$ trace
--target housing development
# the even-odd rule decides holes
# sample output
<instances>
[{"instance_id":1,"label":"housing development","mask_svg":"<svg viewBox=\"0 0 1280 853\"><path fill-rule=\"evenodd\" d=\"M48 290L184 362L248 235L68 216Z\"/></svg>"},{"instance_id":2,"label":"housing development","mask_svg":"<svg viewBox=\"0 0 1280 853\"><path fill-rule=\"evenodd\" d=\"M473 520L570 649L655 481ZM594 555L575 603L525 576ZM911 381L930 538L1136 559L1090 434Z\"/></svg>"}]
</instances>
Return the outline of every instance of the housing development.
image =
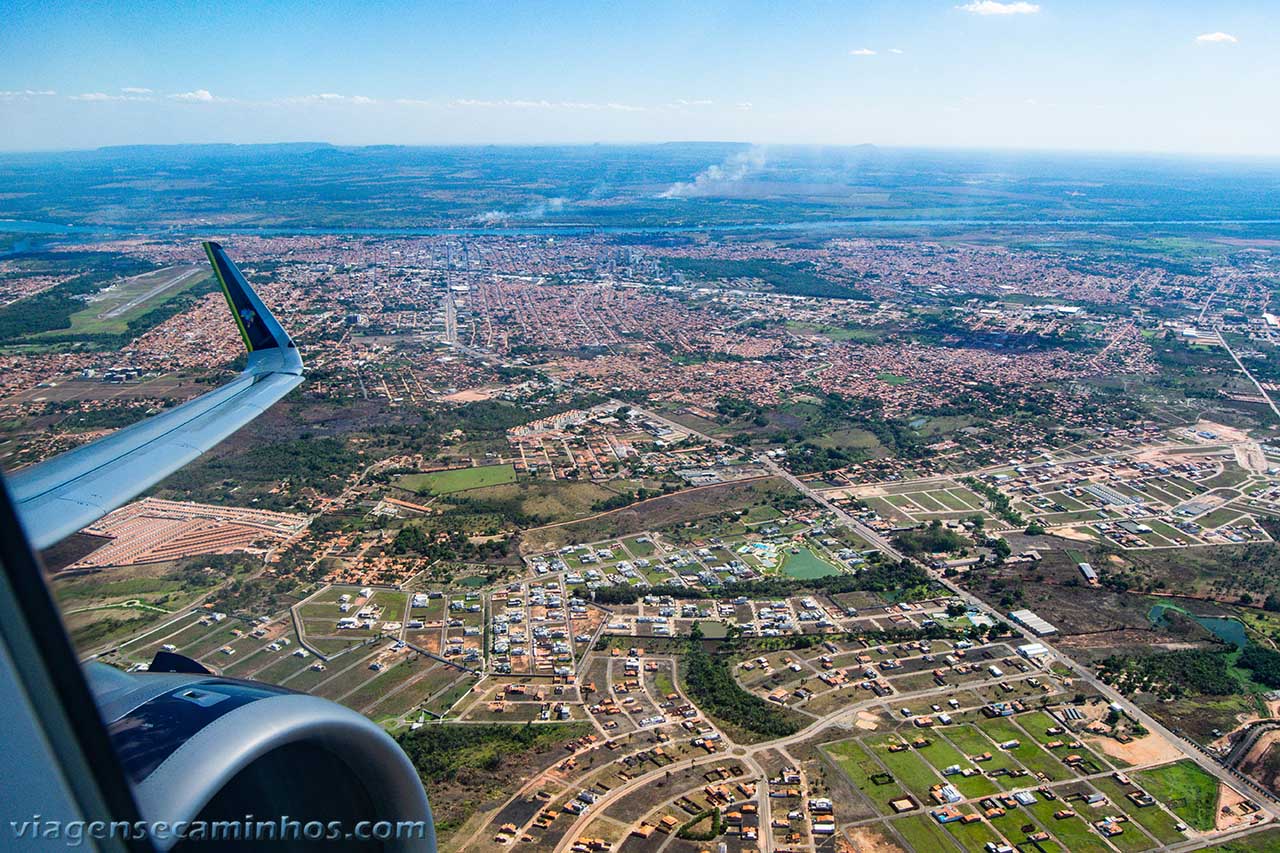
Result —
<instances>
[{"instance_id":1,"label":"housing development","mask_svg":"<svg viewBox=\"0 0 1280 853\"><path fill-rule=\"evenodd\" d=\"M680 149L620 191L592 184L547 221L521 218L543 177L577 181L572 158L528 152L481 196L450 188L473 154L400 155L414 193L358 196L369 224L353 226L340 203L285 197L267 222L228 199L225 219L160 198L146 229L114 222L130 165L88 166L62 192L96 214L81 232L0 233L0 465L11 472L204 393L237 369L244 351L193 231L218 238L300 346L305 384L219 448L40 556L81 656L139 672L161 651L188 657L217 673L335 699L394 734L424 779L444 850L582 853L1259 850L1280 850L1280 362L1275 357L1280 259L1274 225L1193 224L1164 196L1072 164L1049 185L1025 180L997 193L957 164L921 166L923 189L896 170L885 195L913 215L882 229L831 216L785 155L775 177L673 209L661 192L691 154ZM930 212L968 186L995 209L1032 210L980 223ZM1133 192L1171 223L1149 232L1118 223ZM293 177L325 198L324 148L299 154ZM217 193L255 162L186 165ZM369 178L358 148L338 168L354 186ZM1063 191L1101 194L1089 219L1068 218L1082 201ZM35 220L25 201L0 199L0 217ZM0 163L20 188L41 180L28 166ZM1214 204L1246 206L1245 190L1224 183Z\"/></svg>"}]
</instances>

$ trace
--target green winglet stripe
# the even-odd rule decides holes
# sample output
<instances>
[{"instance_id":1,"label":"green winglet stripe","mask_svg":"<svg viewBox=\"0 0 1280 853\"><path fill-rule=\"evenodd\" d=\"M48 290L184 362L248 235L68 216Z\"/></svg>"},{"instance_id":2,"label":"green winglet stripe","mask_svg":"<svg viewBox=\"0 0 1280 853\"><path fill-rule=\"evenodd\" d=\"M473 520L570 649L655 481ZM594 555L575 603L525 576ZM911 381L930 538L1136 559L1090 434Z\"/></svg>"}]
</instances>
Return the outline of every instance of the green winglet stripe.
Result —
<instances>
[{"instance_id":1,"label":"green winglet stripe","mask_svg":"<svg viewBox=\"0 0 1280 853\"><path fill-rule=\"evenodd\" d=\"M254 349L242 319L238 311L226 281L214 255L210 243L206 242L203 245L223 292L233 318L234 318L248 352L252 353Z\"/></svg>"}]
</instances>

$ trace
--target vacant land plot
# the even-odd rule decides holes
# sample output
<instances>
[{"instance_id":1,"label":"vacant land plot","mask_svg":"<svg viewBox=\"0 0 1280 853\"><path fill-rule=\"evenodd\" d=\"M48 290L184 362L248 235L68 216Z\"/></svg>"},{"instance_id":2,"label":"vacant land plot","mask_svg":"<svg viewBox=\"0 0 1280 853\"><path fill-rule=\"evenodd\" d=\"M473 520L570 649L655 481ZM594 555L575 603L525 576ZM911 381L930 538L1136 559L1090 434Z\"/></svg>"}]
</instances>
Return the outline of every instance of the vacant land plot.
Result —
<instances>
[{"instance_id":1,"label":"vacant land plot","mask_svg":"<svg viewBox=\"0 0 1280 853\"><path fill-rule=\"evenodd\" d=\"M1169 807L1190 826L1199 830L1205 831L1214 829L1219 785L1218 780L1190 760L1183 760L1159 768L1134 774L1134 779L1154 797Z\"/></svg>"},{"instance_id":2,"label":"vacant land plot","mask_svg":"<svg viewBox=\"0 0 1280 853\"><path fill-rule=\"evenodd\" d=\"M750 507L770 504L775 496L794 494L789 485L779 478L767 478L685 490L634 504L624 508L566 524L531 529L524 532L522 549L526 553L542 552L556 549L563 545L598 541L617 536L628 536Z\"/></svg>"},{"instance_id":3,"label":"vacant land plot","mask_svg":"<svg viewBox=\"0 0 1280 853\"><path fill-rule=\"evenodd\" d=\"M982 721L978 724L996 744L1007 743L1016 741L1018 745L1005 751L1011 755L1029 771L1043 774L1052 780L1061 780L1071 775L1065 765L1039 747L1029 736L1014 725L1006 718L996 718Z\"/></svg>"},{"instance_id":4,"label":"vacant land plot","mask_svg":"<svg viewBox=\"0 0 1280 853\"><path fill-rule=\"evenodd\" d=\"M954 839L928 815L915 815L892 821L889 825L905 840L910 848L917 851L929 851L936 853L958 849Z\"/></svg>"},{"instance_id":5,"label":"vacant land plot","mask_svg":"<svg viewBox=\"0 0 1280 853\"><path fill-rule=\"evenodd\" d=\"M1280 829L1271 829L1234 840L1203 848L1199 853L1280 853Z\"/></svg>"},{"instance_id":6,"label":"vacant land plot","mask_svg":"<svg viewBox=\"0 0 1280 853\"><path fill-rule=\"evenodd\" d=\"M958 766L963 770L978 767L949 742L939 737L932 737L930 745L917 749L917 754L932 765L940 773L948 767ZM990 779L983 775L964 776L956 774L947 779L963 794L969 798L988 796L999 792L1000 788Z\"/></svg>"},{"instance_id":7,"label":"vacant land plot","mask_svg":"<svg viewBox=\"0 0 1280 853\"><path fill-rule=\"evenodd\" d=\"M837 574L838 570L831 564L820 558L807 548L800 548L796 553L788 553L782 565L782 572L789 577L803 580L819 578Z\"/></svg>"},{"instance_id":8,"label":"vacant land plot","mask_svg":"<svg viewBox=\"0 0 1280 853\"><path fill-rule=\"evenodd\" d=\"M887 803L904 795L904 787L895 780L891 781L881 765L876 762L857 740L852 739L826 745L823 749L848 777L853 786L863 793L880 813L888 815L891 811Z\"/></svg>"},{"instance_id":9,"label":"vacant land plot","mask_svg":"<svg viewBox=\"0 0 1280 853\"><path fill-rule=\"evenodd\" d=\"M911 750L892 752L887 748L888 741L872 744L877 758L885 765L898 781L904 785L922 802L928 802L930 788L940 782L938 775L928 764Z\"/></svg>"},{"instance_id":10,"label":"vacant land plot","mask_svg":"<svg viewBox=\"0 0 1280 853\"><path fill-rule=\"evenodd\" d=\"M1140 825L1163 845L1167 845L1183 841L1187 837L1176 829L1177 819L1160 807L1155 805L1140 807L1128 800L1126 796L1135 786L1125 786L1108 777L1100 777L1093 780L1093 785L1111 801L1116 807L1124 809L1134 822Z\"/></svg>"},{"instance_id":11,"label":"vacant land plot","mask_svg":"<svg viewBox=\"0 0 1280 853\"><path fill-rule=\"evenodd\" d=\"M1055 818L1054 813L1070 806L1059 801L1051 801L1040 799L1028 808L1039 822L1062 843L1065 848L1075 853L1106 853L1109 849L1100 836L1079 816Z\"/></svg>"},{"instance_id":12,"label":"vacant land plot","mask_svg":"<svg viewBox=\"0 0 1280 853\"><path fill-rule=\"evenodd\" d=\"M423 492L440 495L515 482L516 476L514 468L511 464L503 464L406 475L397 480L397 485L410 491Z\"/></svg>"}]
</instances>

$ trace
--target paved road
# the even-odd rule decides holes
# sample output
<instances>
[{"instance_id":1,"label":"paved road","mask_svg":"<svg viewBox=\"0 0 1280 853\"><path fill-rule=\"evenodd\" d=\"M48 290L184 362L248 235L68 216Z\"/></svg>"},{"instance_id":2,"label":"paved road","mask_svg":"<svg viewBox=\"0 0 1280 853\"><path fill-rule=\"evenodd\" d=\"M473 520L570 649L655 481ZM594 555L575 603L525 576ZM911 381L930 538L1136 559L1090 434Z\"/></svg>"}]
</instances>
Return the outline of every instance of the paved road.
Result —
<instances>
[{"instance_id":1,"label":"paved road","mask_svg":"<svg viewBox=\"0 0 1280 853\"><path fill-rule=\"evenodd\" d=\"M1231 348L1223 335L1219 332L1218 337L1223 347L1232 358L1241 371L1255 386L1261 396L1276 416L1280 421L1280 410L1260 383L1244 365L1238 356Z\"/></svg>"}]
</instances>

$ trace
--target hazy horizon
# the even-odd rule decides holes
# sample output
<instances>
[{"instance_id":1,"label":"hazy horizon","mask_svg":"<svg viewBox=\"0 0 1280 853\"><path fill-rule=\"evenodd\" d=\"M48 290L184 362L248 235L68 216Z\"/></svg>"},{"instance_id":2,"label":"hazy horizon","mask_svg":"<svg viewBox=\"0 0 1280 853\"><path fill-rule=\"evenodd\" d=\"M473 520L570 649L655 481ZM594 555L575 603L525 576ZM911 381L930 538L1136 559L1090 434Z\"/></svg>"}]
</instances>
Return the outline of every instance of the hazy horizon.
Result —
<instances>
[{"instance_id":1,"label":"hazy horizon","mask_svg":"<svg viewBox=\"0 0 1280 853\"><path fill-rule=\"evenodd\" d=\"M1012 147L990 145L882 144L869 141L837 143L819 142L778 142L743 139L602 140L524 141L388 142L345 143L322 139L298 138L240 142L218 141L129 142L77 147L21 148L0 148L0 156L17 155L49 155L106 152L133 149L298 147L312 146L354 150L377 149L573 148L658 148L666 146L735 146L785 150L815 149L836 151L871 148L887 151L949 154L989 154L1007 156L1130 158L1152 158L1214 162L1280 162L1280 152L1264 153L1162 149Z\"/></svg>"},{"instance_id":2,"label":"hazy horizon","mask_svg":"<svg viewBox=\"0 0 1280 853\"><path fill-rule=\"evenodd\" d=\"M31 2L12 3L0 39L0 151L65 150L134 143L265 143L288 139L326 139L338 144L634 143L720 139L841 145L869 142L883 146L1280 156L1280 113L1266 107L1280 88L1280 27L1271 8L1242 0L1210 6L1187 2L938 2L774 5L756 2L532 3L500 8L454 4L275 3L265 7L233 0L210 9L144 1L127 7L48 8Z\"/></svg>"}]
</instances>

